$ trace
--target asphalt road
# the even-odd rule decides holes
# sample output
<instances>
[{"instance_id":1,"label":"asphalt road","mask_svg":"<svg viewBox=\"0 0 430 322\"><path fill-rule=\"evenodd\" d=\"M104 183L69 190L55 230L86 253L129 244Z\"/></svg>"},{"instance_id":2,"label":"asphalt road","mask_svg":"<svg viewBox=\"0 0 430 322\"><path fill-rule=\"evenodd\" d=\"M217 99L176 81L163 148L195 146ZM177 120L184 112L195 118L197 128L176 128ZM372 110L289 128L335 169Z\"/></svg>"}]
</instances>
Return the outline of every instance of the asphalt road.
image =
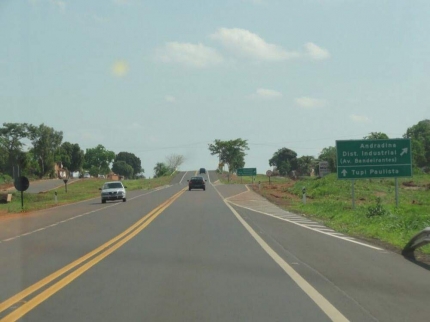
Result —
<instances>
[{"instance_id":1,"label":"asphalt road","mask_svg":"<svg viewBox=\"0 0 430 322\"><path fill-rule=\"evenodd\" d=\"M46 180L34 181L30 182L30 185L26 192L29 193L38 193L54 189L58 187L62 187L65 185L62 179L50 179L50 180ZM68 180L68 184L71 184L80 179L73 179L73 178Z\"/></svg>"},{"instance_id":2,"label":"asphalt road","mask_svg":"<svg viewBox=\"0 0 430 322\"><path fill-rule=\"evenodd\" d=\"M248 199L246 208L230 201L249 192L244 185L225 185L212 186L213 176L202 175L208 180L206 191L197 190L187 191L187 180L195 174L195 170L176 174L171 186L155 191L140 191L128 192L128 201L102 204L96 199L21 216L7 216L0 221L0 321L295 321L386 321L427 320L430 315L430 273L428 267L417 265L396 254L318 232L271 216L253 208L266 206L258 198Z\"/></svg>"}]
</instances>

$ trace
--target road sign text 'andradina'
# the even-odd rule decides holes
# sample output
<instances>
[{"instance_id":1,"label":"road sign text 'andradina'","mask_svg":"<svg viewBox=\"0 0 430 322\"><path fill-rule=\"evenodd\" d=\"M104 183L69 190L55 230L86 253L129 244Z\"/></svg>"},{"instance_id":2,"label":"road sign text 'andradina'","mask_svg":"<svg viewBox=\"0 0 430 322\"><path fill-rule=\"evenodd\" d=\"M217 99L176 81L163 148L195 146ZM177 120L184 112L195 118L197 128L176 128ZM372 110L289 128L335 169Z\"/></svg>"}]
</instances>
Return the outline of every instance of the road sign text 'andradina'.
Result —
<instances>
[{"instance_id":1,"label":"road sign text 'andradina'","mask_svg":"<svg viewBox=\"0 0 430 322\"><path fill-rule=\"evenodd\" d=\"M337 171L339 179L399 177L408 177L412 175L411 146L409 139L390 139L388 140L358 140L336 141L337 153Z\"/></svg>"}]
</instances>

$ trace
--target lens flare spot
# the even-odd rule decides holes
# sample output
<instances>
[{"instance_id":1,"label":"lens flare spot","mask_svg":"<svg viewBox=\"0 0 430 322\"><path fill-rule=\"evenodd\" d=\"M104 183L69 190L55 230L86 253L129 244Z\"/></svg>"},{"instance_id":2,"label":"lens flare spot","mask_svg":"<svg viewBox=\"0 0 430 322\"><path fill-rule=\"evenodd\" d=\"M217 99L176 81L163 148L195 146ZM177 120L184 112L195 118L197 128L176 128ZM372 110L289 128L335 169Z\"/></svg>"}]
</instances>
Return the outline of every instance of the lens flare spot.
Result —
<instances>
[{"instance_id":1,"label":"lens flare spot","mask_svg":"<svg viewBox=\"0 0 430 322\"><path fill-rule=\"evenodd\" d=\"M118 76L116 77L121 77L125 76L128 72L129 71L129 67L126 61L116 61L112 66L112 71L113 75Z\"/></svg>"}]
</instances>

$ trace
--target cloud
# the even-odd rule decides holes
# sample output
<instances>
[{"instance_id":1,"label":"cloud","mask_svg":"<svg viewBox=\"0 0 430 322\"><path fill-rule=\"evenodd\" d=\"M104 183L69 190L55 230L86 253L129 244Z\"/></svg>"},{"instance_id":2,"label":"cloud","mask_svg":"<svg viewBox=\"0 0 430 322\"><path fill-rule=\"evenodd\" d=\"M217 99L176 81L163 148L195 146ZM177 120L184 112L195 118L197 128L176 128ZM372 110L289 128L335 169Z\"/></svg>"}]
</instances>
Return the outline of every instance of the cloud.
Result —
<instances>
[{"instance_id":1,"label":"cloud","mask_svg":"<svg viewBox=\"0 0 430 322\"><path fill-rule=\"evenodd\" d=\"M61 0L50 0L51 4L59 8L60 12L63 13L65 12L66 4L66 2Z\"/></svg>"},{"instance_id":2,"label":"cloud","mask_svg":"<svg viewBox=\"0 0 430 322\"><path fill-rule=\"evenodd\" d=\"M236 54L264 61L282 61L299 57L299 53L286 51L281 47L277 45L268 43L258 35L244 29L235 28L231 29L225 28L220 28L218 31L211 35L211 38L220 41L222 45Z\"/></svg>"},{"instance_id":3,"label":"cloud","mask_svg":"<svg viewBox=\"0 0 430 322\"><path fill-rule=\"evenodd\" d=\"M170 95L166 95L165 97L165 101L169 103L173 103L176 102L176 98L175 97Z\"/></svg>"},{"instance_id":4,"label":"cloud","mask_svg":"<svg viewBox=\"0 0 430 322\"><path fill-rule=\"evenodd\" d=\"M370 121L370 120L367 116L361 115L352 114L351 116L350 114L350 119L354 121L354 122L361 123L366 123Z\"/></svg>"},{"instance_id":5,"label":"cloud","mask_svg":"<svg viewBox=\"0 0 430 322\"><path fill-rule=\"evenodd\" d=\"M255 93L251 95L251 98L268 99L278 99L282 97L283 96L282 93L279 92L274 90L268 89L258 88Z\"/></svg>"},{"instance_id":6,"label":"cloud","mask_svg":"<svg viewBox=\"0 0 430 322\"><path fill-rule=\"evenodd\" d=\"M111 70L112 70L113 75L118 77L122 77L126 75L128 73L129 67L126 61L116 61L112 66Z\"/></svg>"},{"instance_id":7,"label":"cloud","mask_svg":"<svg viewBox=\"0 0 430 322\"><path fill-rule=\"evenodd\" d=\"M324 107L327 105L327 101L322 99L317 99L309 97L300 97L295 99L295 103L299 106L305 108L319 108Z\"/></svg>"},{"instance_id":8,"label":"cloud","mask_svg":"<svg viewBox=\"0 0 430 322\"><path fill-rule=\"evenodd\" d=\"M156 50L155 56L156 60L166 63L180 63L185 65L194 67L199 68L204 68L213 65L219 64L223 62L223 57L214 49L210 47L205 46L201 43L197 44L173 42L167 42L163 47Z\"/></svg>"},{"instance_id":9,"label":"cloud","mask_svg":"<svg viewBox=\"0 0 430 322\"><path fill-rule=\"evenodd\" d=\"M306 51L306 55L312 59L313 60L324 60L330 58L331 56L330 54L326 49L322 48L311 42L309 42L304 45Z\"/></svg>"}]
</instances>

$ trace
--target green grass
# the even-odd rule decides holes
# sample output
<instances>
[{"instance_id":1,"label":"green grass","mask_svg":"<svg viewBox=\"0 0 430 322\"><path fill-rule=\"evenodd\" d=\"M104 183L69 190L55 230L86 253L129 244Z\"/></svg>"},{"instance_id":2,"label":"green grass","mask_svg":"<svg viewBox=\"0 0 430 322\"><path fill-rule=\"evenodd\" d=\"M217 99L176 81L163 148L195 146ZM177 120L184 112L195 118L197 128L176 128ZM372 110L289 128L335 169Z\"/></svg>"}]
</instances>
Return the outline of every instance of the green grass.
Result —
<instances>
[{"instance_id":1,"label":"green grass","mask_svg":"<svg viewBox=\"0 0 430 322\"><path fill-rule=\"evenodd\" d=\"M236 175L230 175L230 178L227 173L222 173L224 174L219 174L218 177L221 183L226 184L238 184L242 183L244 184L248 184L252 183L252 177L246 176L241 177ZM257 182L265 183L269 183L269 177L265 175L261 174L256 174L258 175L254 177L254 183L259 183ZM271 183L283 183L287 182L288 179L281 177L271 177L270 180Z\"/></svg>"},{"instance_id":2,"label":"green grass","mask_svg":"<svg viewBox=\"0 0 430 322\"><path fill-rule=\"evenodd\" d=\"M315 178L308 178L297 181L292 187L286 188L285 192L296 196L296 198L290 198L290 203L286 208L292 211L304 214L317 219L337 231L359 237L374 238L389 243L399 249L403 248L411 237L426 227L430 227L430 175L420 174L408 179L399 179L399 208L396 207L395 198L395 184L393 179L355 180L355 211L352 207L351 186L351 180L337 180L335 173L321 179ZM302 187L307 189L307 202L305 206L302 201ZM369 207L376 207L378 198L380 199L381 208L371 212ZM430 244L420 249L425 253L430 253ZM409 187L402 183L408 183Z\"/></svg>"},{"instance_id":3,"label":"green grass","mask_svg":"<svg viewBox=\"0 0 430 322\"><path fill-rule=\"evenodd\" d=\"M0 173L0 184L9 184L13 182L13 178L8 175Z\"/></svg>"},{"instance_id":4,"label":"green grass","mask_svg":"<svg viewBox=\"0 0 430 322\"><path fill-rule=\"evenodd\" d=\"M66 194L64 187L49 191L50 192L36 194L24 193L24 212L39 210L89 199L94 198L99 198L95 201L100 202L100 192L99 188L108 180L100 179L84 179L68 185L68 191ZM127 187L127 191L138 190L147 190L166 185L170 183L171 177L167 176L165 177L150 179L124 180L123 183ZM13 192L12 202L5 204L0 204L0 214L9 213L16 213L21 212L21 201L20 192ZM58 203L55 203L54 196L55 191L57 194Z\"/></svg>"}]
</instances>

